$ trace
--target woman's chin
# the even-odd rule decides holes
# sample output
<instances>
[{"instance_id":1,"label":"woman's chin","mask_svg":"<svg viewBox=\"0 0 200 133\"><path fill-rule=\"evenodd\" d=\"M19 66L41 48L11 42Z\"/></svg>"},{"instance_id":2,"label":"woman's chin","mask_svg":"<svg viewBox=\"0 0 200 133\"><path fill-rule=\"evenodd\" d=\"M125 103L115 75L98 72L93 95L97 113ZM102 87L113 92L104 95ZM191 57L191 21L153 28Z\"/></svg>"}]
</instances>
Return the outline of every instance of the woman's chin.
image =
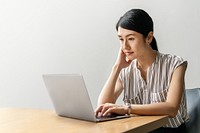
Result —
<instances>
[{"instance_id":1,"label":"woman's chin","mask_svg":"<svg viewBox=\"0 0 200 133\"><path fill-rule=\"evenodd\" d=\"M126 58L127 61L131 60L131 61L135 59L134 57L129 56L127 57Z\"/></svg>"}]
</instances>

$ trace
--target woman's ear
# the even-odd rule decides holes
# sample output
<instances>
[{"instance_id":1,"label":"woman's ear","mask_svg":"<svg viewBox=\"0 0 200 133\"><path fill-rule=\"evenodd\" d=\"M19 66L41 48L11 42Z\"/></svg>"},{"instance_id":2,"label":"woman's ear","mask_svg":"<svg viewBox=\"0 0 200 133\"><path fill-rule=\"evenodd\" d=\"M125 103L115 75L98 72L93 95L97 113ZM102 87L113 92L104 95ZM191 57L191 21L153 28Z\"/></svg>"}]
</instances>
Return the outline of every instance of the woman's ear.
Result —
<instances>
[{"instance_id":1,"label":"woman's ear","mask_svg":"<svg viewBox=\"0 0 200 133\"><path fill-rule=\"evenodd\" d=\"M153 38L153 33L154 32L150 31L147 36L146 39L147 44L150 44L152 42Z\"/></svg>"}]
</instances>

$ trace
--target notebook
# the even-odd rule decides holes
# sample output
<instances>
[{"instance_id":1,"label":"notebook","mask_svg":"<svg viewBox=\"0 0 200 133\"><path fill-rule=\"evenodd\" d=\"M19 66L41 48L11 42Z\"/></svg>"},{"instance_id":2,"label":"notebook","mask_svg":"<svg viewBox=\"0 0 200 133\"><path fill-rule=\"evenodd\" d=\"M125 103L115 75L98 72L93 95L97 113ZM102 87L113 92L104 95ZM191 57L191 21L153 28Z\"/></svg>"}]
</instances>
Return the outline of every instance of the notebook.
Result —
<instances>
[{"instance_id":1,"label":"notebook","mask_svg":"<svg viewBox=\"0 0 200 133\"><path fill-rule=\"evenodd\" d=\"M95 116L91 101L89 97L88 91L87 91L83 77L81 74L44 74L43 77L44 82L54 106L57 115L72 118L83 120L85 120L95 122L99 122L104 121L117 119L122 118L126 118L130 116L126 115L112 115L109 117L98 117L98 118Z\"/></svg>"}]
</instances>

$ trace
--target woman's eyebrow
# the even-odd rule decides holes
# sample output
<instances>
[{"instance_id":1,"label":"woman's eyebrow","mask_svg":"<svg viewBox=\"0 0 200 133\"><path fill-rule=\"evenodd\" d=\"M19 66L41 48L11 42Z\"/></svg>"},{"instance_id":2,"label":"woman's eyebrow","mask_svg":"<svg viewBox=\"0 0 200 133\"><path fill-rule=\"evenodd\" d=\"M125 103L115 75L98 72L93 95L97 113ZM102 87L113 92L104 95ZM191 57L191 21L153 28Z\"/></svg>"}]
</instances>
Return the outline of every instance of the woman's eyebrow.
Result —
<instances>
[{"instance_id":1,"label":"woman's eyebrow","mask_svg":"<svg viewBox=\"0 0 200 133\"><path fill-rule=\"evenodd\" d=\"M123 36L119 35L118 35L119 38Z\"/></svg>"},{"instance_id":2,"label":"woman's eyebrow","mask_svg":"<svg viewBox=\"0 0 200 133\"><path fill-rule=\"evenodd\" d=\"M125 37L131 36L135 36L135 34L133 33L129 34L128 33ZM118 37L123 37L120 35L118 35Z\"/></svg>"}]
</instances>

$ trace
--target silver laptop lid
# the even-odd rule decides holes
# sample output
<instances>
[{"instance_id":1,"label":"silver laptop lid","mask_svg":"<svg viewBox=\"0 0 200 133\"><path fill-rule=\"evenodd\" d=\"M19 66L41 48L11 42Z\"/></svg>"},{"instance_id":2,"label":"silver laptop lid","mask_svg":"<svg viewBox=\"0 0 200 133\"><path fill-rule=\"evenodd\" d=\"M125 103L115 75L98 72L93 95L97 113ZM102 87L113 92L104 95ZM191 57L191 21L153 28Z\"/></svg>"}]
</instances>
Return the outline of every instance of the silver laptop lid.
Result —
<instances>
[{"instance_id":1,"label":"silver laptop lid","mask_svg":"<svg viewBox=\"0 0 200 133\"><path fill-rule=\"evenodd\" d=\"M88 94L83 78L84 77L80 74L45 74L47 75L43 75L43 77L45 84L50 96L54 106L55 110L58 115L63 116L80 119L92 121L96 121L96 116L95 118L94 111Z\"/></svg>"}]
</instances>

